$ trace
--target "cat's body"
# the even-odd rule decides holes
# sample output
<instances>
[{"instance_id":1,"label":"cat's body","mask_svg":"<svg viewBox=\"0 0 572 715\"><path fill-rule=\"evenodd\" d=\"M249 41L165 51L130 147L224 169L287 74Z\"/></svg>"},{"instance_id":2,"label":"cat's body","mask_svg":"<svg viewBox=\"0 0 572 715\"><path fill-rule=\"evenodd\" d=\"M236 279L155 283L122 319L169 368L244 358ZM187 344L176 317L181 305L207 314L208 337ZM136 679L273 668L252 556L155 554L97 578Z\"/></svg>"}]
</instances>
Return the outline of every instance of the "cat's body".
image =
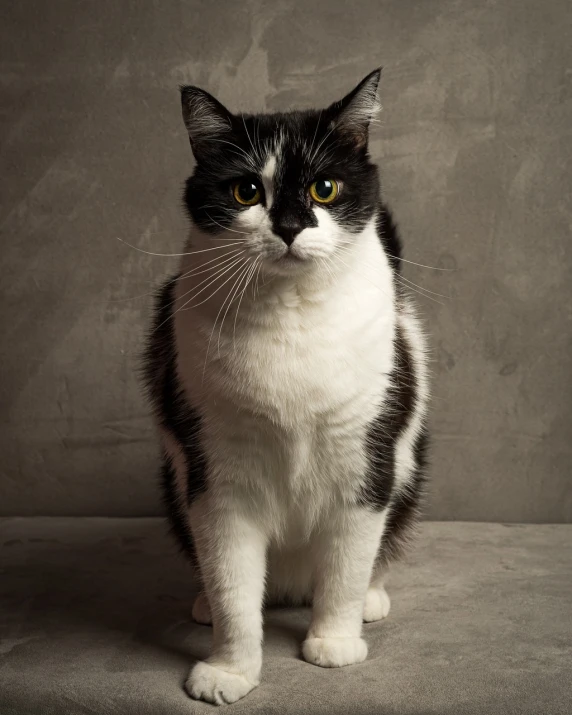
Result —
<instances>
[{"instance_id":1,"label":"cat's body","mask_svg":"<svg viewBox=\"0 0 572 715\"><path fill-rule=\"evenodd\" d=\"M323 112L258 118L228 117L215 100L193 88L182 93L185 117L198 167L186 190L187 203L194 225L177 277L162 289L149 342L146 373L160 429L165 460L164 489L173 529L195 564L203 590L192 610L198 622L213 622L213 655L193 669L187 686L191 696L217 703L235 701L257 684L260 674L263 600L313 604L313 619L302 651L307 661L329 667L363 661L368 650L360 636L362 619L373 622L387 615L390 602L383 588L382 572L414 523L423 484L427 390L424 341L415 314L396 277L399 266L399 243L393 222L378 197L377 175L366 157L367 131L378 75L371 75L346 100ZM305 186L325 170L334 178L311 184L312 203ZM331 202L321 200L332 184L338 193ZM367 182L362 202L359 195L358 181ZM246 175L249 183L237 189L237 180Z\"/></svg>"}]
</instances>

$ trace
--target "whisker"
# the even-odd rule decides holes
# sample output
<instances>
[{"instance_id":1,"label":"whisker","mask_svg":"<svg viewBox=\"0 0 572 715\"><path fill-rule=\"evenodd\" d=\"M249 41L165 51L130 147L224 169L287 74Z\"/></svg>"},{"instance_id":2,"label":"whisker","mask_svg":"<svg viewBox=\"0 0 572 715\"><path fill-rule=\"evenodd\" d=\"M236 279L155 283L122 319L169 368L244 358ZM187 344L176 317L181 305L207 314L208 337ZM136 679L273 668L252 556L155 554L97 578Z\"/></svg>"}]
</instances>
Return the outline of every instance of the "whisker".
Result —
<instances>
[{"instance_id":1,"label":"whisker","mask_svg":"<svg viewBox=\"0 0 572 715\"><path fill-rule=\"evenodd\" d=\"M314 134L311 145L306 153L306 155L308 158L311 154L314 145L321 119L323 111L321 109L319 115Z\"/></svg>"},{"instance_id":2,"label":"whisker","mask_svg":"<svg viewBox=\"0 0 572 715\"><path fill-rule=\"evenodd\" d=\"M258 262L262 260L260 256L257 256L253 264L250 272L247 277L245 285L240 295L235 315L233 331L233 347L235 348L236 327L238 315L240 310L241 303L245 293L248 287L251 282L258 264Z\"/></svg>"},{"instance_id":3,"label":"whisker","mask_svg":"<svg viewBox=\"0 0 572 715\"><path fill-rule=\"evenodd\" d=\"M260 157L257 153L248 131L244 117L244 115L242 115L242 120L244 128L253 151L253 159L257 157L260 162Z\"/></svg>"},{"instance_id":4,"label":"whisker","mask_svg":"<svg viewBox=\"0 0 572 715\"><path fill-rule=\"evenodd\" d=\"M431 294L450 300L450 297L430 290L423 287L417 284L401 275L397 275L398 279L418 288Z\"/></svg>"},{"instance_id":5,"label":"whisker","mask_svg":"<svg viewBox=\"0 0 572 715\"><path fill-rule=\"evenodd\" d=\"M185 303L185 304L173 312L175 313L170 313L167 318L154 328L153 332L158 331L165 323L174 318L175 315L182 309L192 300L194 296ZM174 305L179 299L179 296L172 301L167 304L167 307ZM183 298L195 289L191 289L191 290L184 294L181 298ZM209 284L210 286L212 282L216 282L216 278ZM232 266L227 269L228 271Z\"/></svg>"},{"instance_id":6,"label":"whisker","mask_svg":"<svg viewBox=\"0 0 572 715\"><path fill-rule=\"evenodd\" d=\"M214 237L210 240L217 241L229 241L235 243L243 243L247 240L246 239L226 238L220 238Z\"/></svg>"},{"instance_id":7,"label":"whisker","mask_svg":"<svg viewBox=\"0 0 572 715\"><path fill-rule=\"evenodd\" d=\"M441 305L444 305L441 302L433 299L430 296L420 292L421 291L425 291L433 295L436 295L445 299L450 299L450 296L443 295L422 287L396 273L395 272L394 276L397 281L405 288L409 288L409 289L422 295L427 298ZM358 263L366 268L370 268L370 266L357 258ZM404 283L408 283L419 289L418 291ZM349 250L340 246L340 250L347 252Z\"/></svg>"},{"instance_id":8,"label":"whisker","mask_svg":"<svg viewBox=\"0 0 572 715\"><path fill-rule=\"evenodd\" d=\"M211 217L208 213L209 212L205 212L211 221L223 229L223 230L232 232L243 235L251 235L247 232L245 232L237 231L233 229L226 227L219 223Z\"/></svg>"},{"instance_id":9,"label":"whisker","mask_svg":"<svg viewBox=\"0 0 572 715\"><path fill-rule=\"evenodd\" d=\"M256 274L255 283L253 289L253 300L256 300L258 298L259 294L258 289L259 291L259 279L260 277L263 260L261 259L258 265L257 273Z\"/></svg>"},{"instance_id":10,"label":"whisker","mask_svg":"<svg viewBox=\"0 0 572 715\"><path fill-rule=\"evenodd\" d=\"M442 306L445 304L431 297L431 296L421 292L421 291L414 288L400 281L399 276L395 275L397 280L404 289L409 290L418 294L423 297L428 299Z\"/></svg>"},{"instance_id":11,"label":"whisker","mask_svg":"<svg viewBox=\"0 0 572 715\"><path fill-rule=\"evenodd\" d=\"M187 309L185 306L201 293L219 278L224 275L242 260L242 253L235 257L232 263L220 269L213 275L209 276L198 284L194 286L188 291L178 298L180 300L196 290L198 288L206 283L208 284L189 299L180 309Z\"/></svg>"},{"instance_id":12,"label":"whisker","mask_svg":"<svg viewBox=\"0 0 572 715\"><path fill-rule=\"evenodd\" d=\"M165 286L179 281L196 273L197 274L214 270L220 265L227 263L230 259L220 261L220 256L216 258L199 265L197 268L202 268L206 265L214 262L218 262L218 265L204 271L193 270L183 274L174 276L165 281L162 285ZM156 295L157 289L141 294L135 296L131 296L104 301L105 304L112 303L118 303ZM238 249L236 249L225 254L224 254L223 258L230 255L236 256Z\"/></svg>"},{"instance_id":13,"label":"whisker","mask_svg":"<svg viewBox=\"0 0 572 715\"><path fill-rule=\"evenodd\" d=\"M413 265L430 269L439 271L452 272L456 271L458 268L452 268L438 267L417 263L403 258L399 258L399 260Z\"/></svg>"},{"instance_id":14,"label":"whisker","mask_svg":"<svg viewBox=\"0 0 572 715\"><path fill-rule=\"evenodd\" d=\"M439 271L450 272L454 272L458 270L457 268L436 267L431 265L423 264L406 259L402 257L398 257L398 261L410 264L417 266ZM338 243L341 245L353 245L354 241L339 241ZM352 216L348 214L344 214L344 218L350 217Z\"/></svg>"},{"instance_id":15,"label":"whisker","mask_svg":"<svg viewBox=\"0 0 572 715\"><path fill-rule=\"evenodd\" d=\"M220 343L224 322L232 304L238 293L242 285L244 279L252 265L248 264L233 285L229 293L230 298L220 324L217 345L218 356L220 359Z\"/></svg>"},{"instance_id":16,"label":"whisker","mask_svg":"<svg viewBox=\"0 0 572 715\"><path fill-rule=\"evenodd\" d=\"M385 295L389 298L391 298L392 297L388 295L386 291L385 291L379 286L370 280L365 276L358 272L358 274L379 290ZM345 262L338 256L338 260L349 269L352 270L351 266Z\"/></svg>"},{"instance_id":17,"label":"whisker","mask_svg":"<svg viewBox=\"0 0 572 715\"><path fill-rule=\"evenodd\" d=\"M215 282L219 278L224 277L219 273L225 273L232 268L235 264L227 267L222 271L219 271L216 277L211 276L197 286L194 287L189 291L181 296L176 298L168 303L166 307L169 307L175 304L179 300L183 298L205 282L213 278L209 284L202 290L194 296L193 296L185 303L171 314L154 329L154 333L167 322L175 316L180 310L185 309L189 302L191 301L198 295ZM204 302L214 295L214 293L207 298ZM196 305L192 307L197 307ZM240 258L237 260L241 260Z\"/></svg>"},{"instance_id":18,"label":"whisker","mask_svg":"<svg viewBox=\"0 0 572 715\"><path fill-rule=\"evenodd\" d=\"M227 144L233 147L243 154L246 158L251 166L255 168L255 164L251 156L243 149L237 145L231 142L224 140L212 138L209 138L204 140L214 142Z\"/></svg>"},{"instance_id":19,"label":"whisker","mask_svg":"<svg viewBox=\"0 0 572 715\"><path fill-rule=\"evenodd\" d=\"M178 257L194 255L198 253L201 253L214 250L219 250L223 248L228 247L232 248L232 245L224 246L220 246L188 252L180 253L161 253L151 252L140 248L129 243L120 237L116 237L116 239L133 249L145 254L154 256L163 257Z\"/></svg>"},{"instance_id":20,"label":"whisker","mask_svg":"<svg viewBox=\"0 0 572 715\"><path fill-rule=\"evenodd\" d=\"M200 302L189 306L188 303L196 297L196 295L191 298L185 305L187 307L183 307L184 310L191 310L196 308L202 305L210 300L227 282L231 280L234 275L236 275L236 271L228 278L226 282L222 284L206 298ZM227 270L231 270L236 264L232 265L234 266L229 267L229 269ZM223 276L227 274L226 273L221 276L218 277L220 278L225 277ZM237 273L239 269L240 271L240 266L237 270ZM243 261L248 259L242 259ZM212 285L212 282L211 284L208 285Z\"/></svg>"},{"instance_id":21,"label":"whisker","mask_svg":"<svg viewBox=\"0 0 572 715\"><path fill-rule=\"evenodd\" d=\"M224 255L225 260L220 260L220 256L204 263L179 276L178 280L180 280L203 273L208 272L226 264L242 252L240 249L236 248ZM209 264L215 262L218 264L206 270L197 270Z\"/></svg>"},{"instance_id":22,"label":"whisker","mask_svg":"<svg viewBox=\"0 0 572 715\"><path fill-rule=\"evenodd\" d=\"M326 134L322 139L316 148L311 157L309 161L310 161L311 164L315 159L317 155L318 152L323 145L327 138L335 131L336 127L335 124Z\"/></svg>"},{"instance_id":23,"label":"whisker","mask_svg":"<svg viewBox=\"0 0 572 715\"><path fill-rule=\"evenodd\" d=\"M218 318L225 304L228 297L228 295L221 305L215 319L211 332L207 346L205 357L205 361L203 367L203 371L202 380L204 383L204 379L208 357L210 349L210 346ZM229 282L235 276L242 271L245 263L248 259L243 259L243 262L233 274L222 284L217 291Z\"/></svg>"}]
</instances>

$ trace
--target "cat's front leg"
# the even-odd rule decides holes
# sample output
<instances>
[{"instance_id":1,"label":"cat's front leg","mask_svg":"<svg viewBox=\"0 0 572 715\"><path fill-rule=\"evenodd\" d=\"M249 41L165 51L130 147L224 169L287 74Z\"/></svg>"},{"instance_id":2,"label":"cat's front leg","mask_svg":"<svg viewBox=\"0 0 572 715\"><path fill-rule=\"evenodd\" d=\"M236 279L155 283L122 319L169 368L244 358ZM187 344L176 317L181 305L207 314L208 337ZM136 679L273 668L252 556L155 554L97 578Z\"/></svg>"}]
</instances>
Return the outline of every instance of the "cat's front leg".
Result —
<instances>
[{"instance_id":1,"label":"cat's front leg","mask_svg":"<svg viewBox=\"0 0 572 715\"><path fill-rule=\"evenodd\" d=\"M314 546L315 571L312 619L308 633L302 647L303 656L308 662L324 667L338 667L364 661L367 655L367 646L361 636L364 602L386 518L386 511L376 512L367 509L354 507L331 519L329 524L321 530Z\"/></svg>"},{"instance_id":2,"label":"cat's front leg","mask_svg":"<svg viewBox=\"0 0 572 715\"><path fill-rule=\"evenodd\" d=\"M191 697L218 705L233 702L243 697L259 683L262 658L262 606L265 576L266 538L255 522L247 506L231 493L215 500L207 492L193 503L190 516L205 593L211 610L213 630L212 650L208 659L195 665L188 678L186 688Z\"/></svg>"}]
</instances>

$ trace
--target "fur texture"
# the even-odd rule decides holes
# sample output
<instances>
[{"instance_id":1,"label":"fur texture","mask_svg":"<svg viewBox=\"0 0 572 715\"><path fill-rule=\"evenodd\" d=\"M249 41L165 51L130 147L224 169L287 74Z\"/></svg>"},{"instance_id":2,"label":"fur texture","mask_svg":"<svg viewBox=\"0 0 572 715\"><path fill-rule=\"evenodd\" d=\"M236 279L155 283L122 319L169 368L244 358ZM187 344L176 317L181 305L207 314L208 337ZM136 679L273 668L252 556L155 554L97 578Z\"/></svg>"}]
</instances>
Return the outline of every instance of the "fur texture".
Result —
<instances>
[{"instance_id":1,"label":"fur texture","mask_svg":"<svg viewBox=\"0 0 572 715\"><path fill-rule=\"evenodd\" d=\"M198 166L186 185L185 202L193 225L178 273L159 293L146 356L146 376L164 451L164 493L173 531L195 565L202 589L192 610L197 622L213 624L213 647L208 662L196 664L186 685L190 696L218 704L243 698L260 680L263 602L312 603L312 622L301 652L307 661L325 667L336 667L363 661L368 649L361 635L362 622L385 618L390 602L383 585L384 568L399 551L416 518L425 478L427 382L424 338L412 306L397 282L401 245L392 218L380 199L377 170L367 155L368 126L377 106L376 93L379 76L379 70L365 78L348 96L324 110L255 116L232 114L206 92L194 87L182 88L183 115ZM340 192L330 204L315 202L308 191L313 181L334 180ZM234 189L241 180L257 187L260 201L249 207L238 202Z\"/></svg>"}]
</instances>

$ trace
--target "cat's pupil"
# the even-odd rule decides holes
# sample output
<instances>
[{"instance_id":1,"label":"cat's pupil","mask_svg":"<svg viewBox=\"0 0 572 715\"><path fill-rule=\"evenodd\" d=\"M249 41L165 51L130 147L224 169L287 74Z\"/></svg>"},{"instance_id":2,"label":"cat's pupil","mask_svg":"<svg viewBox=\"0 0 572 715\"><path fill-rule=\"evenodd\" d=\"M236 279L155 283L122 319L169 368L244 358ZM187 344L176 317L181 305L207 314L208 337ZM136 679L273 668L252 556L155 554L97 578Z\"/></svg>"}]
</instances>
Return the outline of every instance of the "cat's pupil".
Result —
<instances>
[{"instance_id":1,"label":"cat's pupil","mask_svg":"<svg viewBox=\"0 0 572 715\"><path fill-rule=\"evenodd\" d=\"M333 189L333 185L331 181L327 180L318 180L315 185L315 191L318 197L322 199L327 199L331 196Z\"/></svg>"},{"instance_id":2,"label":"cat's pupil","mask_svg":"<svg viewBox=\"0 0 572 715\"><path fill-rule=\"evenodd\" d=\"M238 191L240 197L243 201L248 202L253 200L256 196L258 190L256 185L251 181L244 181L239 184Z\"/></svg>"}]
</instances>

